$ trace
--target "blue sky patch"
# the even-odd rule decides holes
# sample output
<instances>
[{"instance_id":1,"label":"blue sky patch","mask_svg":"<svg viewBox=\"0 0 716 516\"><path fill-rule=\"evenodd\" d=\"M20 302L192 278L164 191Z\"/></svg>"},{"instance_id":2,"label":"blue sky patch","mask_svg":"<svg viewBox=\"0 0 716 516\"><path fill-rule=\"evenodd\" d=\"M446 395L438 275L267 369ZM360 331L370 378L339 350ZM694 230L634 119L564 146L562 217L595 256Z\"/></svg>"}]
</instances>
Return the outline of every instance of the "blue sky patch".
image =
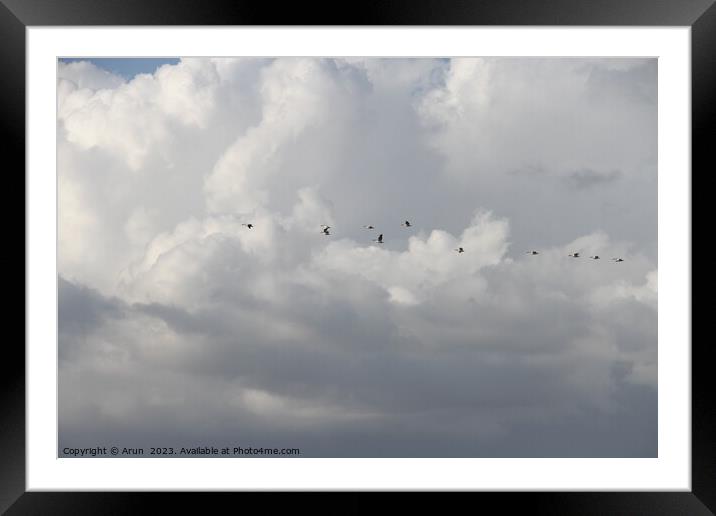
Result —
<instances>
[{"instance_id":1,"label":"blue sky patch","mask_svg":"<svg viewBox=\"0 0 716 516\"><path fill-rule=\"evenodd\" d=\"M59 58L60 62L68 63L79 61L88 61L100 68L122 77L126 80L130 80L138 74L145 73L153 73L161 66L165 64L178 64L179 58L81 58Z\"/></svg>"}]
</instances>

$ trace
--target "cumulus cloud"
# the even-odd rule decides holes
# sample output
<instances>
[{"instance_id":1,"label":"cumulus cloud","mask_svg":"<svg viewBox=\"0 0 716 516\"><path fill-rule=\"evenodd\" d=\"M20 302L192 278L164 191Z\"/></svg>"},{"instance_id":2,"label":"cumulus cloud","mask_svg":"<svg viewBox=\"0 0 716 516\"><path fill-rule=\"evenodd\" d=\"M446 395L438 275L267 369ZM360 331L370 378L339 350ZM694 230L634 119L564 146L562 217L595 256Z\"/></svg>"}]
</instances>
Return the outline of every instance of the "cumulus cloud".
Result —
<instances>
[{"instance_id":1,"label":"cumulus cloud","mask_svg":"<svg viewBox=\"0 0 716 516\"><path fill-rule=\"evenodd\" d=\"M65 62L59 61L57 73L58 81L58 94L60 98L64 98L70 91L77 89L85 89L94 91L104 89L113 89L118 87L125 82L122 77L97 67L88 61Z\"/></svg>"},{"instance_id":2,"label":"cumulus cloud","mask_svg":"<svg viewBox=\"0 0 716 516\"><path fill-rule=\"evenodd\" d=\"M159 438L165 445L228 444L301 447L305 456L656 456L656 356L657 285L655 195L655 106L650 102L651 60L475 59L291 59L185 59L128 81L116 81L89 63L60 64L58 83L60 446L105 440L145 446ZM581 188L558 188L566 181L581 181ZM633 198L646 200L642 210L631 209ZM331 236L322 235L320 224L331 225ZM385 244L372 242L381 231ZM640 136L625 138L637 126Z\"/></svg>"}]
</instances>

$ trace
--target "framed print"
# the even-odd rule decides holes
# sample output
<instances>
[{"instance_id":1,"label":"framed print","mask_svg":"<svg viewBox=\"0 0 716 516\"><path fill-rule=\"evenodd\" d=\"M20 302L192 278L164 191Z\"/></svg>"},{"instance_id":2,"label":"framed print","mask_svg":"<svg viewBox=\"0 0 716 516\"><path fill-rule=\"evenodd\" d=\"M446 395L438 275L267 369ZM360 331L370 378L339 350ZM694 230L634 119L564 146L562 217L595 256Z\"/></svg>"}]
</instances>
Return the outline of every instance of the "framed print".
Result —
<instances>
[{"instance_id":1,"label":"framed print","mask_svg":"<svg viewBox=\"0 0 716 516\"><path fill-rule=\"evenodd\" d=\"M26 172L26 348L14 347L6 383L2 508L13 514L112 509L129 513L163 491L351 491L350 508L357 509L364 491L466 491L492 504L546 513L707 514L713 511L714 427L707 343L691 338L691 169L705 168L713 98L716 10L711 3L579 2L456 4L371 4L351 18L318 9L277 11L252 3L151 2L135 9L109 2L2 2L5 137Z\"/></svg>"}]
</instances>

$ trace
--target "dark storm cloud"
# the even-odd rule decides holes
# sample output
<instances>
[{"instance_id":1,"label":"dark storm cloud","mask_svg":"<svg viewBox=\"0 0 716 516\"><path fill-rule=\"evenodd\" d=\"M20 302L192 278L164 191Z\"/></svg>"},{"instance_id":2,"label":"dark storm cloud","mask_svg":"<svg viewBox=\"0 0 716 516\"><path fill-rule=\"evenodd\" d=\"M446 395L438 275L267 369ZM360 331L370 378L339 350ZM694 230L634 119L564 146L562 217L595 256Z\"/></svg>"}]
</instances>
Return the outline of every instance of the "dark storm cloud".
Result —
<instances>
[{"instance_id":1,"label":"dark storm cloud","mask_svg":"<svg viewBox=\"0 0 716 516\"><path fill-rule=\"evenodd\" d=\"M521 436L527 428L544 435L568 430L585 432L584 421L601 417L617 421L614 410L637 422L648 407L621 407L632 399L618 391L633 389L627 378L634 366L622 358L599 358L579 350L574 343L590 335L589 327L602 327L594 346L637 341L641 334L626 322L642 320L648 329L655 321L655 313L628 299L615 307L623 316L624 324L613 325L610 315L595 318L566 298L545 299L540 286L519 292L527 306L506 311L512 288L519 288L520 269L505 264L488 273L489 298L506 300L503 311L485 299L468 308L470 318L446 311L434 303L401 309L392 315L379 291L358 277L337 277L328 294L303 287L289 296L297 302L289 307L261 305L261 310L247 313L242 295L195 312L156 303L127 305L123 319L100 315L95 320L122 323L104 325L83 347L81 359L63 373L67 395L61 402L72 416L60 415L68 446L94 426L97 431L114 424L122 429L123 443L146 443L162 427L169 442L191 442L199 437L199 420L212 428L201 437L219 442L230 442L237 434L254 443L267 439L302 447L305 454L334 456L475 455L533 456L543 453L558 456L623 452L624 428L616 425L586 439L582 433L567 443L548 439L539 453L522 442L511 443L503 434ZM128 363L107 373L110 380L90 391L78 391L71 386L95 383L96 369L108 352L107 345L130 350ZM94 408L120 395L133 400L131 412L109 410L99 417ZM344 293L357 291L379 306L373 313ZM272 321L297 326L294 335L271 332ZM76 305L99 299L89 289L75 289L86 297ZM165 323L155 335L144 331L154 325L144 317ZM643 344L627 350L643 363ZM97 311L117 309L110 303L99 302ZM175 399L155 406L154 396ZM400 327L412 328L413 333L401 333ZM574 374L584 386L576 387ZM209 283L222 283L219 275ZM638 450L649 449L642 441ZM60 345L71 341L67 334ZM326 442L316 437L330 435ZM602 383L613 386L604 391Z\"/></svg>"}]
</instances>

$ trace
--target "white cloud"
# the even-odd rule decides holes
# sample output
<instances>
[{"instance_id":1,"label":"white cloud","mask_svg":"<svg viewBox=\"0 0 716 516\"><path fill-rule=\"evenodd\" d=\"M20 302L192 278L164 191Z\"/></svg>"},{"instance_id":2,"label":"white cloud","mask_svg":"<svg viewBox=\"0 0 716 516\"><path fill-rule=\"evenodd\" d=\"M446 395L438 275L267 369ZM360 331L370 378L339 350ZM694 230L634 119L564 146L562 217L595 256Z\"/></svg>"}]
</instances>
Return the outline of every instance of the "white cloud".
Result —
<instances>
[{"instance_id":1,"label":"white cloud","mask_svg":"<svg viewBox=\"0 0 716 516\"><path fill-rule=\"evenodd\" d=\"M58 93L61 98L68 94L63 89L72 86L75 88L92 90L111 89L117 88L125 82L123 78L117 75L97 67L89 61L76 61L67 63L59 61L58 64Z\"/></svg>"},{"instance_id":2,"label":"white cloud","mask_svg":"<svg viewBox=\"0 0 716 516\"><path fill-rule=\"evenodd\" d=\"M290 60L276 60L262 71L259 90L261 95L262 119L259 124L251 128L226 150L206 180L205 188L209 211L248 213L268 204L270 188L282 175L303 176L310 180L313 171L300 169L284 158L286 153L284 147L293 145L304 132L313 127L319 127L325 131L328 123L336 125L336 120L341 121L344 104L352 101L335 78L336 72L324 61L313 59L294 59Z\"/></svg>"},{"instance_id":3,"label":"white cloud","mask_svg":"<svg viewBox=\"0 0 716 516\"><path fill-rule=\"evenodd\" d=\"M631 60L616 69L578 59L453 59L443 87L435 89L423 97L419 107L423 120L433 131L433 143L448 159L447 171L459 178L469 174L500 174L533 166L541 166L561 176L582 169L586 161L597 171L623 170L630 174L636 173L646 160L656 161L653 140L655 131L653 102L647 97L632 99L626 87L639 82L623 80L627 73L653 80L656 70L653 61ZM628 145L623 144L628 136Z\"/></svg>"},{"instance_id":4,"label":"white cloud","mask_svg":"<svg viewBox=\"0 0 716 516\"><path fill-rule=\"evenodd\" d=\"M314 265L320 268L358 275L388 290L392 298L399 303L414 304L433 293L437 287L458 279L468 280L476 275L483 267L498 263L506 252L507 223L503 220L494 220L489 213L478 213L458 238L442 230L433 230L427 237L415 236L409 237L407 250L401 251L391 251L375 246L360 246L352 242L338 241L327 246L316 258ZM460 256L453 250L460 246L470 251Z\"/></svg>"}]
</instances>

